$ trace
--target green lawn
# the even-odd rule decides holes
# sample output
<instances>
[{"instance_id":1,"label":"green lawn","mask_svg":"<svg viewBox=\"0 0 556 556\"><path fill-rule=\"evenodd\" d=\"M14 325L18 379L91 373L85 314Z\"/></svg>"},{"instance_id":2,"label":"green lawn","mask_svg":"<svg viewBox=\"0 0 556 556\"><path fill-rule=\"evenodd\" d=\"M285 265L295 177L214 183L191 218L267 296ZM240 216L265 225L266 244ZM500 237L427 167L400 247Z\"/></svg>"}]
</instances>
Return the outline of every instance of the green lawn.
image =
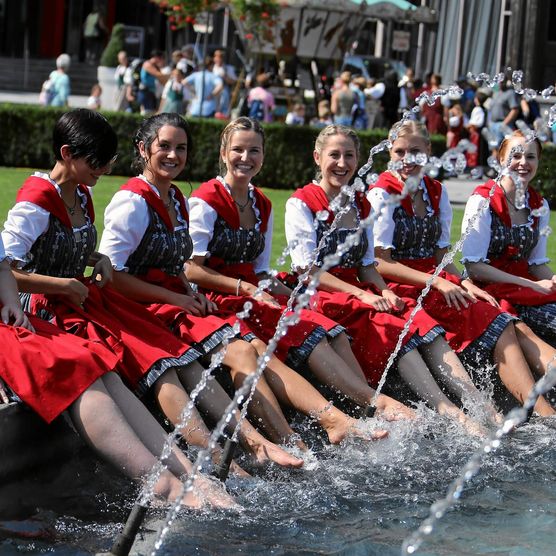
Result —
<instances>
[{"instance_id":1,"label":"green lawn","mask_svg":"<svg viewBox=\"0 0 556 556\"><path fill-rule=\"evenodd\" d=\"M32 170L21 168L8 168L2 167L0 171L0 212L2 226L9 208L14 204L16 192L23 182L30 174ZM276 262L285 246L285 240L283 210L286 202L292 191L263 189L272 201L275 210L274 221L274 236L272 256L272 260L277 267ZM118 176L104 176L94 188L94 197L97 216L96 222L100 237L103 227L103 210L116 190L125 182L127 178ZM452 226L452 238L457 239L460 235L461 223L463 215L463 209L455 208ZM551 260L556 260L556 242L552 239L549 243L549 250L548 254ZM199 185L180 182L180 187L186 196L190 194L191 188ZM556 212L551 211L551 227L556 230Z\"/></svg>"}]
</instances>

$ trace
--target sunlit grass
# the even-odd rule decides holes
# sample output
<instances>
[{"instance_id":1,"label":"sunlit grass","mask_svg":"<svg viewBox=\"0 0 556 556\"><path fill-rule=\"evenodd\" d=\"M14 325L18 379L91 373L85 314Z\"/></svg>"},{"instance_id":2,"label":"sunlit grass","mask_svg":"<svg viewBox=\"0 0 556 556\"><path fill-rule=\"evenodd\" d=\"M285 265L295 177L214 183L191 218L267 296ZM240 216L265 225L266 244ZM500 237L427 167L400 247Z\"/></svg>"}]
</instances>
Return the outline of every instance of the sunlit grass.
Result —
<instances>
[{"instance_id":1,"label":"sunlit grass","mask_svg":"<svg viewBox=\"0 0 556 556\"><path fill-rule=\"evenodd\" d=\"M2 226L9 209L14 204L17 191L23 182L33 171L29 169L0 167L0 214ZM278 267L277 262L286 244L284 228L284 206L292 191L286 190L262 189L272 202L274 210L274 237L272 253L272 259L273 266ZM96 223L100 238L103 228L103 217L104 209L113 195L128 178L117 176L103 176L94 189L94 197L96 216ZM463 216L463 208L455 207L452 225L452 238L454 244L461 234L461 223ZM188 196L192 188L198 187L199 183L177 182L184 194ZM551 238L548 249L548 255L551 260L556 260L556 242ZM552 210L550 222L551 228L556 229L556 213ZM286 269L287 264L282 266L280 270ZM458 255L455 260L459 259Z\"/></svg>"}]
</instances>

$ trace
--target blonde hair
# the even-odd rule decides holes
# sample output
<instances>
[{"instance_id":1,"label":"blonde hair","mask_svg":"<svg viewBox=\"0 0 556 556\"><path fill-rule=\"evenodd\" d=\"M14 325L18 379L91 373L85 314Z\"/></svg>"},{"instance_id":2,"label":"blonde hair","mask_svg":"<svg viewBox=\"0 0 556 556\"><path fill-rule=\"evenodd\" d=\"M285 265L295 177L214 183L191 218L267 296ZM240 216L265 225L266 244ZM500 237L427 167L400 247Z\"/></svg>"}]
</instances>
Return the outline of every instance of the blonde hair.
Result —
<instances>
[{"instance_id":1,"label":"blonde hair","mask_svg":"<svg viewBox=\"0 0 556 556\"><path fill-rule=\"evenodd\" d=\"M498 154L498 159L501 164L506 155L506 152L509 148L509 144L510 140L517 137L527 139L523 132L520 130L515 130L512 134L505 137L501 143ZM537 148L537 154L540 159L542 152L542 145L539 139L536 136L533 140Z\"/></svg>"},{"instance_id":2,"label":"blonde hair","mask_svg":"<svg viewBox=\"0 0 556 556\"><path fill-rule=\"evenodd\" d=\"M325 147L328 138L337 135L342 135L352 140L355 148L357 158L358 158L360 146L360 141L356 132L351 128L347 126L336 124L332 124L323 128L320 132L315 141L315 149L320 155ZM322 176L320 168L317 168L316 179L320 180Z\"/></svg>"},{"instance_id":3,"label":"blonde hair","mask_svg":"<svg viewBox=\"0 0 556 556\"><path fill-rule=\"evenodd\" d=\"M220 136L220 151L226 151L232 134L237 131L252 131L256 133L261 137L263 150L264 153L265 140L264 129L258 120L246 117L239 117L232 121L225 127ZM226 166L221 156L220 155L219 166L220 174L223 175L226 173Z\"/></svg>"},{"instance_id":4,"label":"blonde hair","mask_svg":"<svg viewBox=\"0 0 556 556\"><path fill-rule=\"evenodd\" d=\"M431 144L430 137L425 125L420 122L412 120L402 120L395 123L390 130L388 136L389 141L393 143L397 138L410 136L412 135L416 135L424 139L430 147Z\"/></svg>"}]
</instances>

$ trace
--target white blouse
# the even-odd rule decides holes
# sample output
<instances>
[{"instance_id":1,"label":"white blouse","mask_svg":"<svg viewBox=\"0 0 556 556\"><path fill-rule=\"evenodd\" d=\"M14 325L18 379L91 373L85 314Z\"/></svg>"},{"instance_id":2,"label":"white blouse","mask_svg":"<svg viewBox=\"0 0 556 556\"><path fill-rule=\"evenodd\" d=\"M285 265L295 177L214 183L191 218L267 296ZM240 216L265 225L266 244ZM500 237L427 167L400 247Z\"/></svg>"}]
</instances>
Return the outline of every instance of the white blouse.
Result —
<instances>
[{"instance_id":1,"label":"white blouse","mask_svg":"<svg viewBox=\"0 0 556 556\"><path fill-rule=\"evenodd\" d=\"M391 195L385 190L379 187L374 187L367 193L367 197L374 211L380 213L374 222L373 230L376 247L395 250L393 243L394 232L395 232L394 212L398 205L388 204ZM436 246L438 248L443 248L450 247L450 237L452 217L453 214L446 188L442 183L441 196L439 206L439 217L441 229L441 234ZM427 212L430 215L434 213L428 192L422 180L419 187L421 189Z\"/></svg>"},{"instance_id":2,"label":"white blouse","mask_svg":"<svg viewBox=\"0 0 556 556\"><path fill-rule=\"evenodd\" d=\"M15 204L9 212L1 235L6 255L9 259L18 263L19 268L30 262L29 252L36 241L48 228L49 224L50 212L29 201L22 201ZM33 175L44 179L54 187L61 197L61 191L58 185L47 173L35 172ZM78 188L77 192L81 206L87 219L87 198ZM87 226L73 228L74 231L78 231Z\"/></svg>"},{"instance_id":3,"label":"white blouse","mask_svg":"<svg viewBox=\"0 0 556 556\"><path fill-rule=\"evenodd\" d=\"M105 210L104 219L104 229L98 251L110 257L113 268L117 271L129 271L125 264L131 255L136 251L144 236L149 224L149 211L147 201L139 194L126 190L119 190L115 194ZM179 203L175 197L172 189L170 189L170 195L175 205L179 225L174 229L178 230L188 226L179 210ZM138 176L143 179L160 198L159 192L156 187L141 176Z\"/></svg>"},{"instance_id":4,"label":"white blouse","mask_svg":"<svg viewBox=\"0 0 556 556\"><path fill-rule=\"evenodd\" d=\"M292 260L292 270L297 271L307 268L310 263L315 260L315 251L317 247L317 233L314 224L314 219L313 214L305 202L297 198L291 198L286 202L285 211L285 231L287 242L290 247L290 256ZM374 250L373 235L371 227L367 226L364 231L368 241L368 248L361 262L361 266L366 266L373 265L375 261L374 256Z\"/></svg>"},{"instance_id":5,"label":"white blouse","mask_svg":"<svg viewBox=\"0 0 556 556\"><path fill-rule=\"evenodd\" d=\"M468 229L468 233L462 248L462 263L472 262L490 262L487 256L491 237L491 225L492 219L491 212L488 207L488 200L480 195L472 195L467 202L462 223L462 235ZM528 261L529 265L539 265L551 262L547 255L547 245L548 237L541 234L536 245L531 252ZM548 210L545 215L540 216L538 225L540 230L549 225L550 214ZM533 218L530 214L527 225L532 226ZM548 204L544 198L543 207L548 209Z\"/></svg>"},{"instance_id":6,"label":"white blouse","mask_svg":"<svg viewBox=\"0 0 556 556\"><path fill-rule=\"evenodd\" d=\"M213 237L215 223L218 217L217 211L207 202L197 197L192 197L189 201L190 210L189 213L189 222L190 234L193 244L193 256L211 257L208 247ZM269 272L272 247L273 219L273 210L271 210L267 226L267 230L264 234L265 242L265 246L263 252L257 257L253 263L253 267L256 274ZM249 193L257 221L255 227L256 231L260 229L260 212L256 204L256 198L253 193L254 187L249 183ZM221 178L220 180L230 195L231 195L229 187Z\"/></svg>"}]
</instances>

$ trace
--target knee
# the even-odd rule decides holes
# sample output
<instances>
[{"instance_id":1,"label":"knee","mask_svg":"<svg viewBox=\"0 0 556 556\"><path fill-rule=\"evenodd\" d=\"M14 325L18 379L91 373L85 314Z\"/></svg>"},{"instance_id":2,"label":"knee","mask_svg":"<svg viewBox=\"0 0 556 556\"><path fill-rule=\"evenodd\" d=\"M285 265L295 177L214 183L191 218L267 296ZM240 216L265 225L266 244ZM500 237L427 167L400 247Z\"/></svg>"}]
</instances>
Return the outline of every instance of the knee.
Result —
<instances>
[{"instance_id":1,"label":"knee","mask_svg":"<svg viewBox=\"0 0 556 556\"><path fill-rule=\"evenodd\" d=\"M237 361L256 361L259 354L257 348L250 343L244 340L237 340L230 344L228 348L228 352L229 356Z\"/></svg>"},{"instance_id":2,"label":"knee","mask_svg":"<svg viewBox=\"0 0 556 556\"><path fill-rule=\"evenodd\" d=\"M256 351L258 355L261 355L266 351L267 347L266 343L259 339L260 338L256 338L250 342L251 346L253 346Z\"/></svg>"}]
</instances>

